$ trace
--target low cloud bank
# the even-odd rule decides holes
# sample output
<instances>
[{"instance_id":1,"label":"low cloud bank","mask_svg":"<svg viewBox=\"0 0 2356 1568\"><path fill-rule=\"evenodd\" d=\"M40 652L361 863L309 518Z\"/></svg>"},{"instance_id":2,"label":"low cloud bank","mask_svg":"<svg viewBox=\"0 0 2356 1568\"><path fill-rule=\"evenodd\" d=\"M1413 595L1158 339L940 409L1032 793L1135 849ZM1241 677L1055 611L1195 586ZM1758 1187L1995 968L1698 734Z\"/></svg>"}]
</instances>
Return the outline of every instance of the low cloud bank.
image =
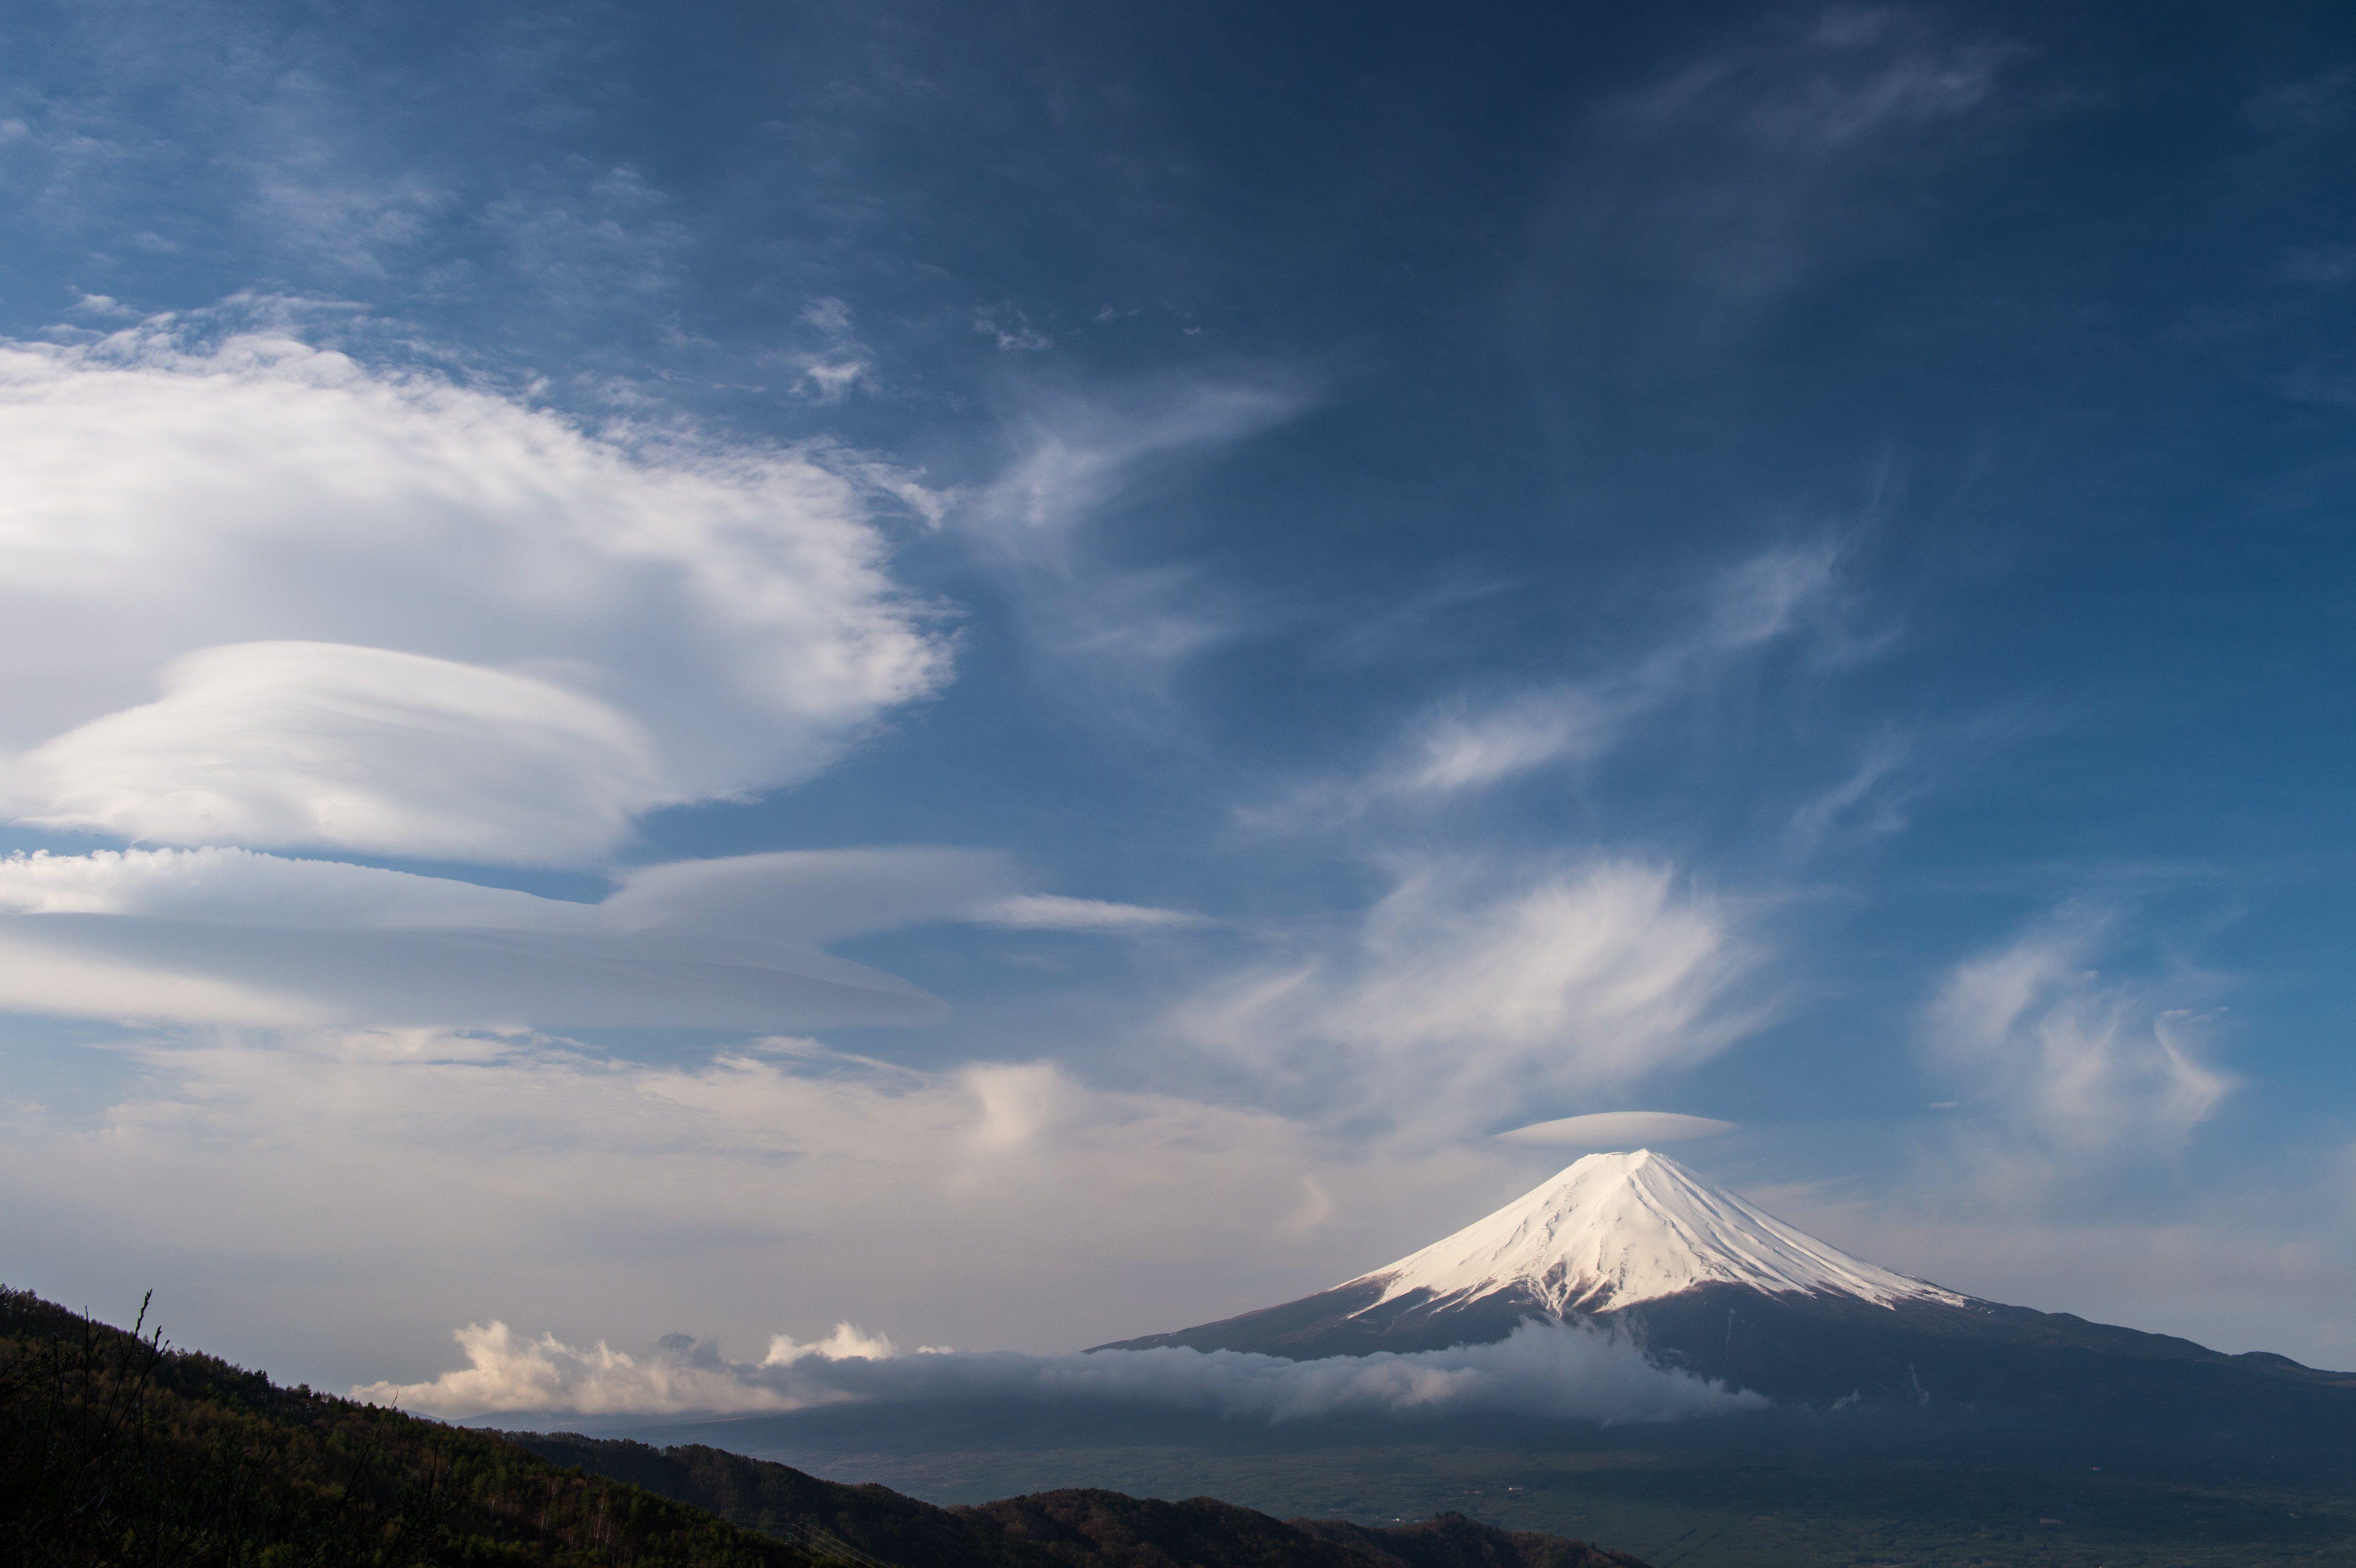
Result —
<instances>
[{"instance_id":1,"label":"low cloud bank","mask_svg":"<svg viewBox=\"0 0 2356 1568\"><path fill-rule=\"evenodd\" d=\"M469 1365L424 1383L369 1383L352 1392L359 1399L455 1418L521 1411L584 1414L785 1412L844 1402L995 1397L1038 1403L1124 1403L1273 1423L1340 1417L1430 1417L1482 1412L1602 1423L1654 1423L1764 1406L1762 1396L1650 1363L1628 1339L1600 1330L1531 1321L1501 1342L1437 1351L1296 1361L1263 1355L1172 1349L1041 1357L1007 1352L897 1351L889 1339L841 1324L828 1339L804 1345L780 1336L759 1362L729 1362L711 1345L672 1336L646 1357L521 1336L498 1321L456 1331Z\"/></svg>"}]
</instances>

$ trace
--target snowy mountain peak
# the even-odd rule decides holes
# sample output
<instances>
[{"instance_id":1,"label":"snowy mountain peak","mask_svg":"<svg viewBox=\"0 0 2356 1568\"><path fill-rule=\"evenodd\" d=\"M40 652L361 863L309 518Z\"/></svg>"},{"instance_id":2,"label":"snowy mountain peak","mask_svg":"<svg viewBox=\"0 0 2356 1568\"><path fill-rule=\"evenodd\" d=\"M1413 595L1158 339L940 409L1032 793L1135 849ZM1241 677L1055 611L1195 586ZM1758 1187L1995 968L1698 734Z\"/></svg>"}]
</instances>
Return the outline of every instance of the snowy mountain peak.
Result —
<instances>
[{"instance_id":1,"label":"snowy mountain peak","mask_svg":"<svg viewBox=\"0 0 2356 1568\"><path fill-rule=\"evenodd\" d=\"M1382 1285L1378 1304L1425 1290L1433 1304L1477 1299L1518 1285L1558 1315L1620 1307L1711 1284L1733 1284L1772 1293L1829 1293L1891 1306L1903 1299L1961 1303L1962 1296L1850 1256L1767 1215L1740 1199L1708 1186L1665 1156L1642 1149L1585 1156L1532 1191L1463 1230L1348 1285Z\"/></svg>"}]
</instances>

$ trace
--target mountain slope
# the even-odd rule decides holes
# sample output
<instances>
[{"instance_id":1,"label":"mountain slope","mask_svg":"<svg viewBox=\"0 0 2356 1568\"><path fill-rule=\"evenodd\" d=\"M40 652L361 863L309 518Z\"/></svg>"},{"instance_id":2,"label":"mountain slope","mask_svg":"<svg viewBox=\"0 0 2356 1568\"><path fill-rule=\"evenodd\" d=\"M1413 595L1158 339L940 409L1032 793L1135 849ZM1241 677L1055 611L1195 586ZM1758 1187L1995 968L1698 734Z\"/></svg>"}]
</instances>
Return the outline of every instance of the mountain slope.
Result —
<instances>
[{"instance_id":1,"label":"mountain slope","mask_svg":"<svg viewBox=\"0 0 2356 1568\"><path fill-rule=\"evenodd\" d=\"M1705 1183L1665 1156L1644 1151L1588 1156L1512 1204L1405 1258L1309 1297L1207 1324L1098 1347L1120 1350L1170 1346L1260 1352L1302 1360L1494 1342L1531 1317L1586 1323L1628 1335L1655 1360L1799 1404L1971 1411L1976 1418L2147 1426L2155 1435L2196 1420L2214 1440L2242 1445L2356 1434L2356 1377L2313 1371L2277 1355L2228 1356L2186 1340L1977 1299L1858 1260Z\"/></svg>"}]
</instances>

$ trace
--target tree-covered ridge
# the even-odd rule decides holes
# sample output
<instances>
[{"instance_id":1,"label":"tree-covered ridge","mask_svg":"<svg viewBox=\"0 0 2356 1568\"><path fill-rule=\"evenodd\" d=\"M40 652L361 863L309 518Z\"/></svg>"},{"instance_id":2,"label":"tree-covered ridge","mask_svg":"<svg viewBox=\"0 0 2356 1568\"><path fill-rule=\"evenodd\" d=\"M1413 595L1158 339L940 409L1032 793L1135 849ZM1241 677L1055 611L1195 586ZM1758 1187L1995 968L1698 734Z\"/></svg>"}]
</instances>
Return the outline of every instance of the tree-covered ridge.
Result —
<instances>
[{"instance_id":1,"label":"tree-covered ridge","mask_svg":"<svg viewBox=\"0 0 2356 1568\"><path fill-rule=\"evenodd\" d=\"M719 1450L466 1430L273 1381L209 1356L169 1348L159 1331L113 1328L23 1292L0 1288L0 1568L491 1568L504 1563L664 1568L1640 1568L1636 1560L1557 1538L1499 1531L1457 1516L1387 1530L1276 1518L1206 1499L1168 1503L1103 1491L1055 1491L966 1509L939 1509L878 1486L848 1486Z\"/></svg>"},{"instance_id":2,"label":"tree-covered ridge","mask_svg":"<svg viewBox=\"0 0 2356 1568\"><path fill-rule=\"evenodd\" d=\"M16 1565L163 1565L631 1564L645 1567L812 1568L826 1558L629 1486L555 1467L505 1440L272 1381L212 1357L167 1348L160 1334L114 1329L22 1292L0 1289L0 1562Z\"/></svg>"},{"instance_id":3,"label":"tree-covered ridge","mask_svg":"<svg viewBox=\"0 0 2356 1568\"><path fill-rule=\"evenodd\" d=\"M866 1557L894 1564L968 1563L991 1568L1644 1568L1637 1559L1559 1537L1504 1531L1453 1513L1419 1523L1378 1529L1330 1520L1287 1520L1205 1497L1170 1502L1093 1488L1064 1489L949 1509L932 1507L882 1488L825 1482L789 1467L698 1445L658 1449L644 1444L562 1434L514 1434L514 1441L546 1457L701 1505L736 1522L766 1530L817 1531Z\"/></svg>"}]
</instances>

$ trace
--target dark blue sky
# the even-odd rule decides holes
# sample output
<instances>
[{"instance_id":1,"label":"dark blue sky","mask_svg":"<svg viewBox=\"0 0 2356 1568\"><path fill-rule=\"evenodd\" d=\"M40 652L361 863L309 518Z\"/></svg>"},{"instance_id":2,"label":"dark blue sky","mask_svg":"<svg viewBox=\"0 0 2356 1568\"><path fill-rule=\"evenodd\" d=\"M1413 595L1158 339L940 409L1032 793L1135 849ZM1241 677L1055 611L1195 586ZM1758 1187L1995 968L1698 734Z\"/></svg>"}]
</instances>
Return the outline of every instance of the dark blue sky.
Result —
<instances>
[{"instance_id":1,"label":"dark blue sky","mask_svg":"<svg viewBox=\"0 0 2356 1568\"><path fill-rule=\"evenodd\" d=\"M138 1002L25 923L0 1100L27 1119L0 1178L24 1197L76 1189L70 1212L7 1238L31 1283L84 1298L169 1284L250 1358L326 1377L414 1371L469 1314L620 1336L879 1321L911 1338L1054 1345L1190 1320L1373 1264L1569 1157L1488 1139L1525 1123L1634 1108L1739 1123L1686 1157L1868 1254L1973 1291L2325 1360L2355 1356L2351 657L2356 379L2356 27L2339 5L1664 7L180 6L14 6L0 89L0 334L28 354L24 406L123 411L26 427L5 450L61 479L0 524L47 549L120 526L149 561L219 539L207 566L106 599L80 579L0 651L19 689L102 679L1 735L13 848L235 847L593 901L627 868L769 851L928 845L999 856L890 868L892 915L832 918L864 892L779 893L790 934L921 987L949 1011L857 1022L793 994L769 1024L705 1005L369 1001L457 973L354 941L351 978L288 992L250 917L99 893L4 906L100 922L86 951L304 1003ZM522 672L612 704L611 794L574 809L458 717L353 741L310 662L238 663L238 692L140 709L171 658L290 639ZM731 663L812 579L711 496L781 452L851 486L824 515L873 547L875 581L838 594L847 641L787 637L792 720ZM372 1266L294 1222L259 1253L241 1239L254 1194L335 1169L391 1207L390 1169L512 1196L514 1234L359 1218ZM559 555L474 558L469 538L530 539L643 482L641 522L703 587L679 599L630 564L578 614ZM327 826L331 784L448 757L476 795L420 784L397 830ZM857 1233L937 1249L945 1211L977 1251L959 1312ZM825 1042L766 1062L757 1136L725 1064L769 1032ZM931 1119L840 1149L793 1126L923 1102ZM162 957L104 923L170 918L215 932ZM368 1354L304 1319L373 1291ZM720 955L775 929L749 904L700 916ZM329 382L425 411L378 444L369 416ZM837 676L879 626L916 672ZM932 1155L959 1138L1029 1161L1020 1180ZM167 1237L135 1214L142 1182L186 1179ZM348 1127L329 1107L415 1095L414 1115ZM301 1286L258 1318L240 1289L262 1269ZM238 347L267 338L351 360L255 360ZM228 805L182 809L193 756ZM541 699L480 688L510 727ZM858 1083L858 1113L791 1097ZM697 1221L713 1187L751 1206Z\"/></svg>"}]
</instances>

